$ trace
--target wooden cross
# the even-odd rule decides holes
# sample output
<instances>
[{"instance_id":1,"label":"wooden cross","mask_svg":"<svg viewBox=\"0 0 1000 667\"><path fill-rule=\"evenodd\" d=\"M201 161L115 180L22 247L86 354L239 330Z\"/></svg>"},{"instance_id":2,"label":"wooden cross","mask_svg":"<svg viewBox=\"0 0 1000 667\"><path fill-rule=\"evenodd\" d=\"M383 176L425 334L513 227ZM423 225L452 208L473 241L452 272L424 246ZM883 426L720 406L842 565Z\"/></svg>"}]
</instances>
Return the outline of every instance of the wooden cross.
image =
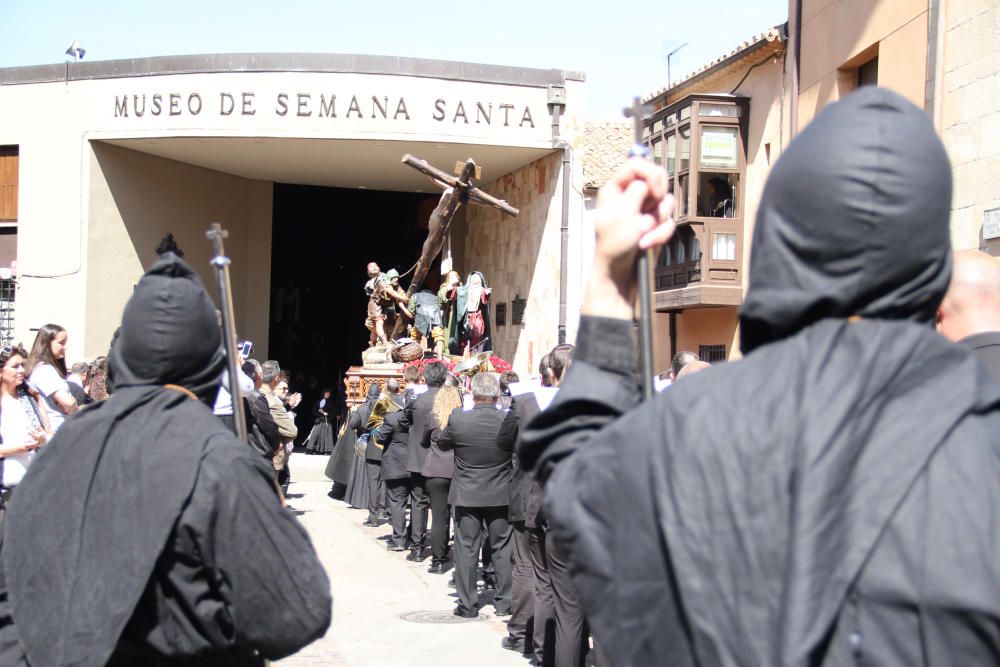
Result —
<instances>
[{"instance_id":1,"label":"wooden cross","mask_svg":"<svg viewBox=\"0 0 1000 667\"><path fill-rule=\"evenodd\" d=\"M431 214L428 225L428 235L423 245L421 255L414 269L414 274L406 294L408 300L422 284L434 259L442 250L448 229L454 216L461 204L467 201L494 207L511 216L517 216L520 211L503 200L495 198L472 185L473 178L480 178L481 170L470 157L465 163L456 163L456 177L434 167L425 161L408 154L402 157L402 163L423 173L445 189L440 201Z\"/></svg>"}]
</instances>

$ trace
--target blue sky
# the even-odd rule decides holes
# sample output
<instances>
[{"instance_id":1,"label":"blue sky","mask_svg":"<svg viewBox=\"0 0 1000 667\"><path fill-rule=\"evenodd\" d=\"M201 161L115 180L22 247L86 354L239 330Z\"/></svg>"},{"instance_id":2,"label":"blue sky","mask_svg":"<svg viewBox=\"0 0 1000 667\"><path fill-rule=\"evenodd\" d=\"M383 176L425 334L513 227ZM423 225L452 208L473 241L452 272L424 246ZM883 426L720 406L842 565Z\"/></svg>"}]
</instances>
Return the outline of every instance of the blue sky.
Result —
<instances>
[{"instance_id":1,"label":"blue sky","mask_svg":"<svg viewBox=\"0 0 1000 667\"><path fill-rule=\"evenodd\" d=\"M735 47L739 42L787 20L787 0L721 0L688 2L636 0L624 4L583 0L576 2L477 1L429 3L409 1L358 2L287 0L280 1L144 0L0 0L0 67L62 62L64 50L75 37L87 51L87 60L207 53L250 52L318 52L392 55L583 71L588 75L588 116L614 118L633 96L652 92L666 84L665 52L687 41L687 45L671 59L674 79Z\"/></svg>"}]
</instances>

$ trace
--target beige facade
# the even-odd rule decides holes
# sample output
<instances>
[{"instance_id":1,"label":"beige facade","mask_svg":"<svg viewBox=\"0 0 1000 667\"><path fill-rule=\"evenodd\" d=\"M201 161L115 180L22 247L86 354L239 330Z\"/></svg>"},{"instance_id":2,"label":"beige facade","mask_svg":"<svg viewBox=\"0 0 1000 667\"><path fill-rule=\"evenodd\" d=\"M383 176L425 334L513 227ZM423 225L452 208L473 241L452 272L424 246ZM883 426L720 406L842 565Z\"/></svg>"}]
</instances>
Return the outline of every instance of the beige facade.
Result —
<instances>
[{"instance_id":1,"label":"beige facade","mask_svg":"<svg viewBox=\"0 0 1000 667\"><path fill-rule=\"evenodd\" d=\"M1000 191L996 176L1000 171L1000 5L994 0L948 0L943 2L938 25L943 38L939 45L940 63L937 69L941 82L935 108L935 120L946 146L954 168L954 183L952 225L952 242L957 249L978 248L1000 257ZM988 215L995 221L992 225L985 224Z\"/></svg>"},{"instance_id":2,"label":"beige facade","mask_svg":"<svg viewBox=\"0 0 1000 667\"><path fill-rule=\"evenodd\" d=\"M483 167L482 188L522 209L519 218L502 218L494 209L467 208L453 229L450 260L461 273L481 268L497 288L496 305L520 298L529 300L524 324L499 327L496 350L525 374L541 349L557 343L559 324L561 226L568 226L567 313L578 313L582 201L579 167L570 149L567 215L563 216L563 145L572 145L585 105L583 75L564 72L358 56L203 56L89 63L0 70L0 146L13 147L18 154L17 299L14 340L31 342L34 328L53 320L70 331L69 358L91 358L105 352L125 302L165 233L171 232L214 295L205 230L214 221L228 229L238 331L255 342L260 357L267 353L272 235L272 191L276 183L433 194L441 191L423 175L400 164L403 153L416 155L445 170L471 156ZM552 96L562 111L558 137L553 135ZM576 321L567 321L566 331L572 337Z\"/></svg>"}]
</instances>

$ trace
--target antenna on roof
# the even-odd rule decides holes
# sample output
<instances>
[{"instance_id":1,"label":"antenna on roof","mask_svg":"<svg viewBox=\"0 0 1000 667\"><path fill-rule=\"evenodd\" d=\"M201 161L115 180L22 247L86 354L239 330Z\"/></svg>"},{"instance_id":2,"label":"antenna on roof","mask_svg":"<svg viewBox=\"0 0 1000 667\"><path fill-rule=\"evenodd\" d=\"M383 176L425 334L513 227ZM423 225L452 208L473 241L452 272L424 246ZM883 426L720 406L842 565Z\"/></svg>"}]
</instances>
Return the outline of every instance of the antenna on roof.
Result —
<instances>
[{"instance_id":1,"label":"antenna on roof","mask_svg":"<svg viewBox=\"0 0 1000 667\"><path fill-rule=\"evenodd\" d=\"M671 87L672 83L671 72L671 57L689 44L685 42L668 52L664 54L667 66L667 90ZM663 44L663 50L666 51L670 42L666 40Z\"/></svg>"}]
</instances>

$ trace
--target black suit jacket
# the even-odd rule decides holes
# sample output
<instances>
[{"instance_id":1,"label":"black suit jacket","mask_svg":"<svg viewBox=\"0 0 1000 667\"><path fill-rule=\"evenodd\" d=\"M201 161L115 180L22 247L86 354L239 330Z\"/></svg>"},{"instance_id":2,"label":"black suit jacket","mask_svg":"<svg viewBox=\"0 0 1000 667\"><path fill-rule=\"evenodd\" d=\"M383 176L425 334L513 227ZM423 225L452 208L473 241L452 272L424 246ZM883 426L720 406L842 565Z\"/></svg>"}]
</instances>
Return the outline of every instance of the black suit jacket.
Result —
<instances>
[{"instance_id":1,"label":"black suit jacket","mask_svg":"<svg viewBox=\"0 0 1000 667\"><path fill-rule=\"evenodd\" d=\"M436 424L432 411L434 399L440 387L431 387L412 402L408 402L403 411L403 416L400 423L410 430L407 470L412 473L421 473L430 444L430 432Z\"/></svg>"},{"instance_id":2,"label":"black suit jacket","mask_svg":"<svg viewBox=\"0 0 1000 667\"><path fill-rule=\"evenodd\" d=\"M971 349L976 356L989 370L995 382L1000 383L1000 332L985 332L966 337L959 342Z\"/></svg>"},{"instance_id":3,"label":"black suit jacket","mask_svg":"<svg viewBox=\"0 0 1000 667\"><path fill-rule=\"evenodd\" d=\"M541 503L541 493L537 486L533 484L534 478L531 472L523 469L515 451L512 461L512 476L510 496L510 521L515 522L524 521L527 527L535 527ZM507 412L498 435L498 445L505 449L514 449L521 428L540 412L536 398L530 394L513 397L509 412ZM534 487L537 493L530 493Z\"/></svg>"},{"instance_id":4,"label":"black suit jacket","mask_svg":"<svg viewBox=\"0 0 1000 667\"><path fill-rule=\"evenodd\" d=\"M386 415L382 425L375 433L374 440L383 445L381 479L390 480L410 477L407 469L409 429L402 426L403 410Z\"/></svg>"},{"instance_id":5,"label":"black suit jacket","mask_svg":"<svg viewBox=\"0 0 1000 667\"><path fill-rule=\"evenodd\" d=\"M448 500L452 505L462 507L493 507L509 505L512 469L512 448L508 442L499 442L497 438L505 413L490 405L478 405L468 412L456 407L449 417L448 424L441 433L437 441L438 447L443 450L454 449L455 470Z\"/></svg>"}]
</instances>

